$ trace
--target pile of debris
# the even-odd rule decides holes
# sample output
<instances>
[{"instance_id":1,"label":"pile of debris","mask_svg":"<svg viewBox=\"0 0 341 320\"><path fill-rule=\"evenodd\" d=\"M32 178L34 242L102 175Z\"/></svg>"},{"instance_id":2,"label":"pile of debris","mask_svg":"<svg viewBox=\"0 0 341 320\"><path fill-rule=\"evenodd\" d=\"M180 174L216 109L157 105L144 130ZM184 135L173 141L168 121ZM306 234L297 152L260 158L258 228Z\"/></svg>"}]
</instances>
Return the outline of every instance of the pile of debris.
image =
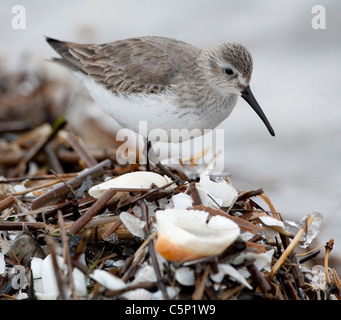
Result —
<instances>
[{"instance_id":1,"label":"pile of debris","mask_svg":"<svg viewBox=\"0 0 341 320\"><path fill-rule=\"evenodd\" d=\"M66 95L62 101L52 97L55 87L60 85L41 71L35 74L3 75L0 81L0 249L0 299L146 299L241 300L248 299L299 300L324 300L341 298L341 282L335 270L328 265L333 239L326 243L324 253L320 246L308 251L308 247L317 235L322 218L319 213L308 214L299 224L288 223L275 209L269 198L262 189L244 191L235 189L228 177L211 179L205 170L196 167L196 176L191 165L169 167L175 179L169 178L162 168L152 166L148 172L145 165L134 164L122 166L117 163L115 149L90 149L61 116L70 100ZM314 257L324 254L324 265L314 265Z\"/></svg>"}]
</instances>

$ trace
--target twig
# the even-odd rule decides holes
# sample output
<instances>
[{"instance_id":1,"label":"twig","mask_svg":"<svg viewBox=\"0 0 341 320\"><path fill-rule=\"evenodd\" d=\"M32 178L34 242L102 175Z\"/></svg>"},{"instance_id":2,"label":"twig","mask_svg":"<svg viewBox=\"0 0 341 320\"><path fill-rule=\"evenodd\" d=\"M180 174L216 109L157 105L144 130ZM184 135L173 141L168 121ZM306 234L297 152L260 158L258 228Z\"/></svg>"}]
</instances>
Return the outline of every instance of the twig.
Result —
<instances>
[{"instance_id":1,"label":"twig","mask_svg":"<svg viewBox=\"0 0 341 320\"><path fill-rule=\"evenodd\" d=\"M268 276L268 280L271 281L271 280L289 255L300 240L303 234L307 232L307 231L314 219L314 215L310 215L306 220L305 223L297 233L280 257L272 268L272 269Z\"/></svg>"},{"instance_id":2,"label":"twig","mask_svg":"<svg viewBox=\"0 0 341 320\"><path fill-rule=\"evenodd\" d=\"M117 209L119 209L129 204L132 204L138 202L138 201L149 197L152 195L153 195L161 190L162 190L170 186L177 181L173 181L169 183L167 183L167 184L157 188L153 189L149 189L149 191L145 193L140 196L128 201L126 201L120 205L118 205ZM121 190L125 190L122 188L118 189ZM136 190L139 192L140 192L141 188L140 190ZM142 189L143 191L146 189Z\"/></svg>"},{"instance_id":3,"label":"twig","mask_svg":"<svg viewBox=\"0 0 341 320\"><path fill-rule=\"evenodd\" d=\"M53 145L52 141L45 146L44 151L47 157L48 162L53 170L59 174L63 174L64 172L63 168L58 158L52 145Z\"/></svg>"},{"instance_id":4,"label":"twig","mask_svg":"<svg viewBox=\"0 0 341 320\"><path fill-rule=\"evenodd\" d=\"M273 215L276 219L281 221L281 218L276 211L272 203L267 195L264 192L258 195L260 197L266 202L270 209Z\"/></svg>"},{"instance_id":5,"label":"twig","mask_svg":"<svg viewBox=\"0 0 341 320\"><path fill-rule=\"evenodd\" d=\"M7 197L1 201L0 202L0 212L15 203L16 200L14 196L12 195L11 195Z\"/></svg>"},{"instance_id":6,"label":"twig","mask_svg":"<svg viewBox=\"0 0 341 320\"><path fill-rule=\"evenodd\" d=\"M326 280L326 281L329 286L332 282L329 275L329 269L328 264L329 254L332 250L333 249L334 241L335 240L331 239L326 243L325 247L326 251L325 252L324 261L324 265Z\"/></svg>"},{"instance_id":7,"label":"twig","mask_svg":"<svg viewBox=\"0 0 341 320\"><path fill-rule=\"evenodd\" d=\"M256 282L259 287L264 295L265 298L269 299L273 298L273 294L271 293L272 289L271 285L269 283L262 274L252 262L250 262L246 261L246 266L251 275L252 279Z\"/></svg>"},{"instance_id":8,"label":"twig","mask_svg":"<svg viewBox=\"0 0 341 320\"><path fill-rule=\"evenodd\" d=\"M64 260L67 266L68 273L67 274L69 281L70 288L74 299L78 299L78 296L75 289L73 278L72 269L73 271L71 259L68 242L68 238L66 234L66 230L65 229L63 216L61 212L62 211L58 211L58 221L60 229L62 242L63 246L63 254Z\"/></svg>"},{"instance_id":9,"label":"twig","mask_svg":"<svg viewBox=\"0 0 341 320\"><path fill-rule=\"evenodd\" d=\"M21 171L26 167L27 163L33 159L40 151L44 149L48 142L52 140L61 129L65 126L66 122L65 120L60 122L59 122L56 127L52 129L52 130L49 134L38 141L28 152L24 154L24 157L20 160L18 164L10 173L8 177L11 178L18 176L20 172Z\"/></svg>"},{"instance_id":10,"label":"twig","mask_svg":"<svg viewBox=\"0 0 341 320\"><path fill-rule=\"evenodd\" d=\"M78 139L72 132L68 132L68 142L73 149L79 156L84 162L86 166L90 168L91 167L95 166L98 162L96 160L90 153L85 150L79 141L79 137Z\"/></svg>"},{"instance_id":11,"label":"twig","mask_svg":"<svg viewBox=\"0 0 341 320\"><path fill-rule=\"evenodd\" d=\"M77 234L90 220L93 217L104 207L107 203L116 193L116 191L112 189L110 189L101 197L89 208L87 212L82 215L79 219L70 226L69 231L69 232L73 234Z\"/></svg>"},{"instance_id":12,"label":"twig","mask_svg":"<svg viewBox=\"0 0 341 320\"><path fill-rule=\"evenodd\" d=\"M54 179L54 176L52 175L42 175L38 176L24 176L12 178L7 178L0 180L0 184L5 183L19 182L27 180L33 181L42 180ZM59 176L65 179L68 178L72 178L78 175L76 174L78 173L62 173L64 174L59 174Z\"/></svg>"},{"instance_id":13,"label":"twig","mask_svg":"<svg viewBox=\"0 0 341 320\"><path fill-rule=\"evenodd\" d=\"M52 238L48 237L46 237L46 241L49 247L55 274L57 284L59 292L59 295L62 300L65 300L66 298L65 291L64 293L64 288L62 280L60 273L60 270L58 265L56 253L54 240Z\"/></svg>"},{"instance_id":14,"label":"twig","mask_svg":"<svg viewBox=\"0 0 341 320\"><path fill-rule=\"evenodd\" d=\"M23 226L25 226L31 231L35 230L44 229L46 226L46 224L42 222L18 222L4 221L0 221L0 231L3 230L19 230L19 231L23 229Z\"/></svg>"},{"instance_id":15,"label":"twig","mask_svg":"<svg viewBox=\"0 0 341 320\"><path fill-rule=\"evenodd\" d=\"M205 266L204 273L201 275L202 276L197 278L195 286L196 288L193 294L192 295L192 299L195 300L202 300L206 284L207 279L211 269L210 265L209 264Z\"/></svg>"},{"instance_id":16,"label":"twig","mask_svg":"<svg viewBox=\"0 0 341 320\"><path fill-rule=\"evenodd\" d=\"M163 295L166 300L169 300L169 297L167 291L163 282L163 280L159 266L155 250L155 247L153 241L150 241L148 245L149 252L154 270L157 280L158 288L162 291ZM150 234L149 224L148 209L146 203L143 201L139 201L138 203L141 209L143 220L145 221L145 225L144 230L146 239Z\"/></svg>"},{"instance_id":17,"label":"twig","mask_svg":"<svg viewBox=\"0 0 341 320\"><path fill-rule=\"evenodd\" d=\"M193 205L201 205L202 203L199 193L196 187L194 182L191 182L189 187L186 191L185 193L191 193L191 196L193 201Z\"/></svg>"},{"instance_id":18,"label":"twig","mask_svg":"<svg viewBox=\"0 0 341 320\"><path fill-rule=\"evenodd\" d=\"M68 188L75 198L77 195L73 188L68 184L67 183L66 181L55 172L51 169L50 168L50 172L59 180Z\"/></svg>"},{"instance_id":19,"label":"twig","mask_svg":"<svg viewBox=\"0 0 341 320\"><path fill-rule=\"evenodd\" d=\"M119 218L114 224L103 233L102 238L104 240L106 240L122 223L122 222Z\"/></svg>"},{"instance_id":20,"label":"twig","mask_svg":"<svg viewBox=\"0 0 341 320\"><path fill-rule=\"evenodd\" d=\"M56 203L62 199L69 191L69 187L66 187L62 182L54 188L43 195L33 200L31 205L32 211L42 206L46 206L48 202L48 204L52 204ZM74 178L67 182L67 185L75 189L81 185L86 177L90 176L93 178L99 176L104 173L105 169L111 167L112 162L110 160L106 160L89 169L85 169L79 173L77 177Z\"/></svg>"},{"instance_id":21,"label":"twig","mask_svg":"<svg viewBox=\"0 0 341 320\"><path fill-rule=\"evenodd\" d=\"M11 193L11 195L15 196L24 195L36 190L44 189L57 184L59 182L55 180L50 182L49 182L42 185L37 186L30 188L24 189L26 190Z\"/></svg>"}]
</instances>

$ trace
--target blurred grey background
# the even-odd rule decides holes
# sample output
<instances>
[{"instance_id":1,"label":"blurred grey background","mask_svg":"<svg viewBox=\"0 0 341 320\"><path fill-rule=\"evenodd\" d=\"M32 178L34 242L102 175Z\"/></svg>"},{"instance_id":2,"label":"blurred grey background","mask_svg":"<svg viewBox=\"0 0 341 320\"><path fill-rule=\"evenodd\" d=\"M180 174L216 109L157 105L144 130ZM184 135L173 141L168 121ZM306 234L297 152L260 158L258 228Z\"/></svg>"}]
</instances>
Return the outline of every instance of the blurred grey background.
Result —
<instances>
[{"instance_id":1,"label":"blurred grey background","mask_svg":"<svg viewBox=\"0 0 341 320\"><path fill-rule=\"evenodd\" d=\"M341 1L321 0L316 3L309 0L285 0L280 1L252 0L233 1L223 0L115 0L111 1L105 0L23 0L19 2L26 8L26 30L14 30L11 23L14 16L10 11L19 1L1 0L0 5L0 56L13 67L17 69L16 59L26 53L34 54L36 60L43 62L55 54L45 41L43 35L76 42L107 42L134 36L155 35L176 38L204 48L226 41L237 41L248 47L254 58L254 70L251 85L252 90L276 132L276 137L271 137L254 111L241 98L229 118L224 121L220 127L225 129L225 164L234 186L243 190L263 187L277 210L287 219L298 221L309 212L317 211L325 215L320 234L321 244L334 237L336 251L341 252L341 236L339 230L341 226L341 104L339 99L341 87ZM326 13L326 29L315 30L312 26L312 20L316 14L311 11L315 4L324 6Z\"/></svg>"}]
</instances>

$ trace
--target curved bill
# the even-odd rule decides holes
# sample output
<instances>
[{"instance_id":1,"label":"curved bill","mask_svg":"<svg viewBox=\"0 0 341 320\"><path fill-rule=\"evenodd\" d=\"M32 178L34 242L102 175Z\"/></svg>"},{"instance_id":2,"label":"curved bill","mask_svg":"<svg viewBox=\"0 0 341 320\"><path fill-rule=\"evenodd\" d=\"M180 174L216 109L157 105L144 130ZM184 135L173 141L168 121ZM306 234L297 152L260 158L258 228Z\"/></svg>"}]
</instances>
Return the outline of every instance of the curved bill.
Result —
<instances>
[{"instance_id":1,"label":"curved bill","mask_svg":"<svg viewBox=\"0 0 341 320\"><path fill-rule=\"evenodd\" d=\"M269 122L261 108L255 98L250 88L250 86L247 86L241 93L242 98L251 106L261 119L266 126L269 132L272 136L275 136L275 133Z\"/></svg>"}]
</instances>

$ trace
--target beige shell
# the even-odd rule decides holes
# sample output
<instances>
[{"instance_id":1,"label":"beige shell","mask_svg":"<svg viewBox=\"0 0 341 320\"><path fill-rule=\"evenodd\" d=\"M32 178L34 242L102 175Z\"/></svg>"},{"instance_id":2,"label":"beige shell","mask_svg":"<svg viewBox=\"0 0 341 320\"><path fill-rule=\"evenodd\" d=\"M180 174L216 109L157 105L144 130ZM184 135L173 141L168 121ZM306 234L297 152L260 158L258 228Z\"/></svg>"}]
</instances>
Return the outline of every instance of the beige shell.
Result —
<instances>
[{"instance_id":1,"label":"beige shell","mask_svg":"<svg viewBox=\"0 0 341 320\"><path fill-rule=\"evenodd\" d=\"M149 188L154 184L158 187L162 187L162 186L167 184L168 182L166 178L158 174L153 172L143 171L137 171L135 172L127 173L99 184L90 188L89 193L91 196L98 199L107 191L112 188L138 188L142 189ZM110 200L113 201L118 200L125 192L117 192L115 196Z\"/></svg>"},{"instance_id":2,"label":"beige shell","mask_svg":"<svg viewBox=\"0 0 341 320\"><path fill-rule=\"evenodd\" d=\"M220 254L236 240L240 233L239 226L231 220L222 216L213 216L207 224L208 213L200 210L172 209L156 212L156 220L159 229L155 247L159 254L168 260L175 261L186 261Z\"/></svg>"}]
</instances>

